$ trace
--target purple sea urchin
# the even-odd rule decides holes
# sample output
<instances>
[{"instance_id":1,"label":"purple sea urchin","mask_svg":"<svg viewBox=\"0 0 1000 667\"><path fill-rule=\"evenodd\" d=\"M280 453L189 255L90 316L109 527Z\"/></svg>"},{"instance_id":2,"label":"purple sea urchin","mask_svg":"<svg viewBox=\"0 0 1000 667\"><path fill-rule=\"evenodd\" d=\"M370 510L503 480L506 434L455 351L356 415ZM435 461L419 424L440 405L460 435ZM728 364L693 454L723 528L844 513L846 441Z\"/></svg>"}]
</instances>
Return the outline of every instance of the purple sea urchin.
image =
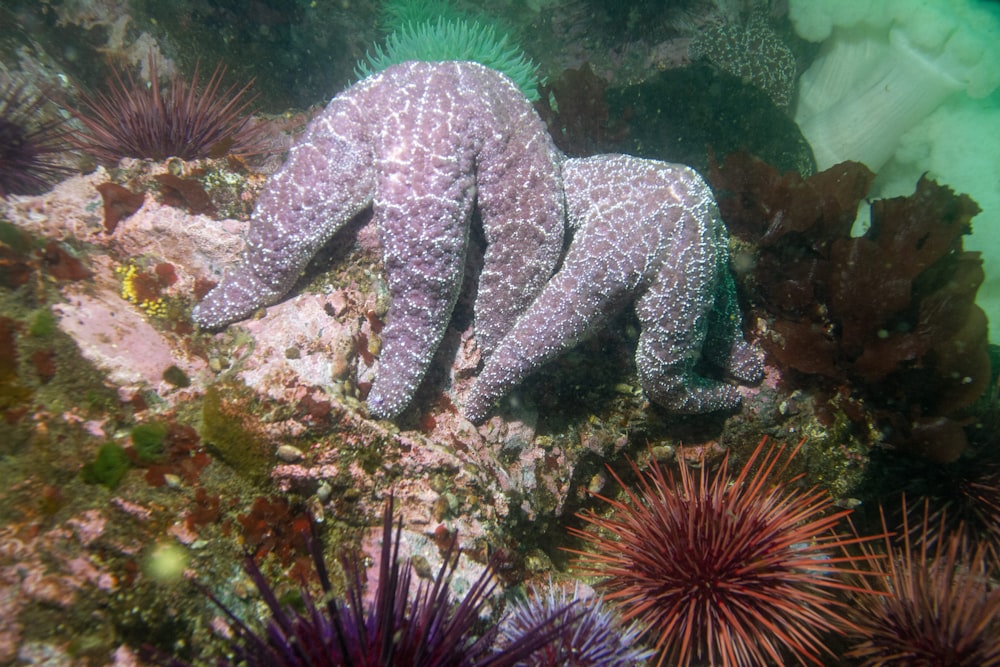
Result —
<instances>
[{"instance_id":1,"label":"purple sea urchin","mask_svg":"<svg viewBox=\"0 0 1000 667\"><path fill-rule=\"evenodd\" d=\"M824 635L844 629L847 606L835 595L844 589L862 590L839 580L838 575L851 571L864 556L847 554L843 547L871 539L834 531L849 511L835 511L829 496L819 489L802 490L778 479L798 447L779 465L786 448L770 446L763 439L737 475L730 474L727 457L712 476L705 465L696 471L681 457L679 480L655 461L645 474L632 464L639 481L637 490L625 489L625 500L605 499L615 512L607 519L590 512L579 516L599 531L572 530L591 545L592 551L577 551L583 571L602 577L607 599L620 605L625 621L641 620L657 650L657 665L755 665L819 663L819 653L829 653Z\"/></svg>"},{"instance_id":2,"label":"purple sea urchin","mask_svg":"<svg viewBox=\"0 0 1000 667\"><path fill-rule=\"evenodd\" d=\"M571 597L562 589L550 588L546 595L538 591L517 606L508 622L510 629L505 633L510 641L514 643L554 617L562 621L558 632L551 641L539 649L528 659L518 663L520 667L616 667L641 664L654 654L640 643L641 629L634 624L624 627L616 614L598 597L591 599L581 599L579 584Z\"/></svg>"},{"instance_id":3,"label":"purple sea urchin","mask_svg":"<svg viewBox=\"0 0 1000 667\"><path fill-rule=\"evenodd\" d=\"M459 602L452 601L449 585L459 558L454 541L446 552L442 566L432 582L422 581L412 599L410 595L411 563L399 559L401 524L393 534L391 498L383 514L383 532L377 588L371 605L365 610L361 569L356 560L344 562L349 576L345 600L334 599L333 588L317 540L312 539L310 548L318 579L323 591L323 600L317 600L304 588L302 609L295 609L282 604L251 556L245 564L272 616L261 631L254 630L213 597L232 622L234 663L251 667L314 666L378 667L514 667L556 636L564 620L560 616L542 620L500 652L493 648L497 627L482 629L480 618L497 585L490 565Z\"/></svg>"},{"instance_id":4,"label":"purple sea urchin","mask_svg":"<svg viewBox=\"0 0 1000 667\"><path fill-rule=\"evenodd\" d=\"M59 163L55 157L67 148L61 119L54 117L48 120L39 120L46 101L44 97L27 94L26 85L8 82L0 88L0 196L11 194L36 194L45 190L59 177L73 172L70 168Z\"/></svg>"},{"instance_id":5,"label":"purple sea urchin","mask_svg":"<svg viewBox=\"0 0 1000 667\"><path fill-rule=\"evenodd\" d=\"M161 90L155 59L150 58L150 86L145 86L129 72L115 69L105 91L93 94L81 92L82 110L76 114L86 131L84 135L74 139L75 146L105 164L115 164L122 156L159 160L174 156L186 160L234 153L249 154L260 152L250 118L245 112L257 96L249 94L252 80L239 89L236 84L220 92L225 67L218 65L203 88L199 87L199 68L197 64L189 84L176 74L171 77L165 90Z\"/></svg>"}]
</instances>

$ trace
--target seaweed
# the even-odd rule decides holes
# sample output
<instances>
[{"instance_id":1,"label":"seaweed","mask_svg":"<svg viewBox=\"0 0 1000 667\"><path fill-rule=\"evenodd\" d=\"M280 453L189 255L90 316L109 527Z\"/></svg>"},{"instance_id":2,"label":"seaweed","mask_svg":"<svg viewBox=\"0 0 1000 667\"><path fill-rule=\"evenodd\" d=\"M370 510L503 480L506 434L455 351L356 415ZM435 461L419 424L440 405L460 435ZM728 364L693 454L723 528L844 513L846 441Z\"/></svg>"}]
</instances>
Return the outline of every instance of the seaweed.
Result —
<instances>
[{"instance_id":1,"label":"seaweed","mask_svg":"<svg viewBox=\"0 0 1000 667\"><path fill-rule=\"evenodd\" d=\"M963 250L962 236L971 232L970 220L981 210L972 199L922 177L913 195L872 202L870 227L860 236L851 236L857 209L874 177L864 165L847 162L805 179L794 173L782 175L758 158L738 153L711 168L711 179L719 200L720 210L739 247L734 255L751 312L767 324L759 338L771 362L785 370L786 383L819 388L832 401L842 396L861 403L862 409L849 414L855 422L875 426L874 432L896 448L936 461L954 461L968 446L964 427L972 421L969 409L990 383L986 316L974 301L984 277L980 254Z\"/></svg>"},{"instance_id":2,"label":"seaweed","mask_svg":"<svg viewBox=\"0 0 1000 667\"><path fill-rule=\"evenodd\" d=\"M145 192L133 192L127 188L109 181L95 186L102 198L103 206L103 225L107 233L113 233L120 221L127 218L137 211L143 204L145 200Z\"/></svg>"},{"instance_id":3,"label":"seaweed","mask_svg":"<svg viewBox=\"0 0 1000 667\"><path fill-rule=\"evenodd\" d=\"M82 477L85 482L91 484L101 484L111 491L116 488L130 468L130 461L126 452L119 444L108 442L101 445L94 459L83 466L81 470Z\"/></svg>"}]
</instances>

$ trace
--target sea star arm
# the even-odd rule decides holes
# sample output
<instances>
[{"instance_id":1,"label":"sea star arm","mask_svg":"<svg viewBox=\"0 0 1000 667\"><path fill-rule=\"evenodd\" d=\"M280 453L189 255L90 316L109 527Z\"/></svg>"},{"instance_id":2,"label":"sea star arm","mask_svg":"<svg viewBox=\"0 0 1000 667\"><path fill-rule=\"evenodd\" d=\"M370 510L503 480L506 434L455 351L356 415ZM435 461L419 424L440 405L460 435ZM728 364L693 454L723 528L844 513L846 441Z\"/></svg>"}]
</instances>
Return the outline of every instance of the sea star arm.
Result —
<instances>
[{"instance_id":1,"label":"sea star arm","mask_svg":"<svg viewBox=\"0 0 1000 667\"><path fill-rule=\"evenodd\" d=\"M369 413L380 418L393 418L407 406L423 377L445 332L462 283L468 238L469 222L475 202L475 144L465 133L446 131L448 117L428 118L443 106L424 102L416 106L423 110L419 121L442 130L435 132L394 132L380 139L376 153L377 193L374 205L374 218L380 232L386 276L391 298L391 312L381 335L382 349L379 359L380 368L392 368L392 373L378 371L367 398ZM409 127L415 119L399 118L394 127Z\"/></svg>"},{"instance_id":2,"label":"sea star arm","mask_svg":"<svg viewBox=\"0 0 1000 667\"><path fill-rule=\"evenodd\" d=\"M269 181L257 204L252 216L241 266L230 271L193 311L193 319L204 328L218 328L247 317L259 308L274 303L287 293L312 257L329 238L355 215L369 205L373 188L373 172L370 156L362 144L350 136L354 132L344 100L335 99L320 116L316 118L292 150L285 164Z\"/></svg>"},{"instance_id":3,"label":"sea star arm","mask_svg":"<svg viewBox=\"0 0 1000 667\"><path fill-rule=\"evenodd\" d=\"M562 168L570 223L579 229L561 269L501 343L465 397L464 412L471 421L482 421L495 401L546 360L575 343L633 298L642 328L636 358L640 383L650 399L674 411L697 412L735 408L740 397L732 385L699 376L695 371L713 321L720 341L730 342L734 335L742 344L733 344L716 357L738 369L747 347L736 324L713 319L712 314L717 305L717 290L728 269L726 238L710 190L695 172L683 167L626 156L599 156L592 158L567 160Z\"/></svg>"},{"instance_id":4,"label":"sea star arm","mask_svg":"<svg viewBox=\"0 0 1000 667\"><path fill-rule=\"evenodd\" d=\"M383 113L382 130L374 135L377 180L374 213L381 236L386 271L392 302L382 341L379 369L367 399L370 414L385 418L394 417L406 407L424 375L445 332L462 283L472 210L478 204L487 244L476 301L476 340L487 353L544 285L554 269L562 249L564 212L558 153L537 114L515 85L497 72L472 62L408 63L384 73L391 89L400 91Z\"/></svg>"},{"instance_id":5,"label":"sea star arm","mask_svg":"<svg viewBox=\"0 0 1000 667\"><path fill-rule=\"evenodd\" d=\"M538 297L520 317L489 359L464 399L463 412L473 422L482 421L488 413L492 403L524 379L531 371L584 338L625 304L645 269L642 258L653 253L647 244L651 237L640 237L629 255L621 253L616 225L623 190L620 184L610 182L602 171L607 155L595 158L566 160L563 167L570 224L581 228L570 247L561 269L548 283ZM593 175L600 177L588 190L589 200L579 192Z\"/></svg>"},{"instance_id":6,"label":"sea star arm","mask_svg":"<svg viewBox=\"0 0 1000 667\"><path fill-rule=\"evenodd\" d=\"M464 399L463 412L470 421L477 423L485 419L493 403L522 381L528 374L559 353L570 348L607 320L607 315L615 310L614 304L626 296L619 279L586 257L571 250L562 269L552 278L537 300L523 313L489 359Z\"/></svg>"},{"instance_id":7,"label":"sea star arm","mask_svg":"<svg viewBox=\"0 0 1000 667\"><path fill-rule=\"evenodd\" d=\"M710 189L694 171L682 169L670 188L675 205L670 222L674 232L661 255L662 261L648 288L636 303L636 312L642 328L636 352L636 365L640 383L649 399L673 412L694 413L736 409L740 403L740 397L734 385L700 375L696 368L703 356L740 380L750 383L759 380L761 365L756 351L743 340L740 315L735 303L735 292L728 264L728 237Z\"/></svg>"},{"instance_id":8,"label":"sea star arm","mask_svg":"<svg viewBox=\"0 0 1000 667\"><path fill-rule=\"evenodd\" d=\"M487 243L475 306L475 334L477 344L484 355L490 355L521 313L541 291L554 271L562 253L565 224L565 209L559 161L561 157L538 116L526 101L520 100L518 104L507 104L495 111L512 130L511 136L488 142L481 151L477 181L479 189L477 202ZM513 89L506 94L507 99L516 99L520 96Z\"/></svg>"},{"instance_id":9,"label":"sea star arm","mask_svg":"<svg viewBox=\"0 0 1000 667\"><path fill-rule=\"evenodd\" d=\"M738 303L735 282L728 266L728 252L720 268L720 282L717 288L715 306L711 312L704 347L706 358L717 367L725 370L727 375L745 384L754 384L760 381L763 375L763 356L761 350L743 339L742 316Z\"/></svg>"}]
</instances>

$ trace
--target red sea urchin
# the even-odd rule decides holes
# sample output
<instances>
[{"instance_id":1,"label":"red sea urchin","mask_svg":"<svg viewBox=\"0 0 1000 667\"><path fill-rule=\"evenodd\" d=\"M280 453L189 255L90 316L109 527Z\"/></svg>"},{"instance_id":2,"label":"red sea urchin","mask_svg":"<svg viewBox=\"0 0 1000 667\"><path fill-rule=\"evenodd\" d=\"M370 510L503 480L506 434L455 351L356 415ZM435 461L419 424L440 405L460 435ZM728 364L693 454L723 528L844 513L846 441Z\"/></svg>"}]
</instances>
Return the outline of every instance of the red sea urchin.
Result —
<instances>
[{"instance_id":1,"label":"red sea urchin","mask_svg":"<svg viewBox=\"0 0 1000 667\"><path fill-rule=\"evenodd\" d=\"M44 96L34 96L27 93L25 85L8 82L0 88L0 197L10 194L36 194L42 192L61 176L71 173L71 169L61 164L54 158L66 148L61 118L56 117L46 120L39 120L46 101Z\"/></svg>"},{"instance_id":2,"label":"red sea urchin","mask_svg":"<svg viewBox=\"0 0 1000 667\"><path fill-rule=\"evenodd\" d=\"M854 641L848 656L858 659L861 667L1000 667L1000 587L995 578L999 564L987 541L971 546L965 529L954 530L936 541L929 534L944 535L947 518L938 513L939 529L929 530L929 510L925 507L923 522L915 540L905 519L906 511L904 503L903 547L893 545L887 538L885 546L888 557L870 552L870 569L876 576L863 578L860 589L883 595L860 594L851 609L855 626L850 633Z\"/></svg>"},{"instance_id":3,"label":"red sea urchin","mask_svg":"<svg viewBox=\"0 0 1000 667\"><path fill-rule=\"evenodd\" d=\"M632 464L639 481L638 490L625 489L626 499L619 501L598 496L610 504L615 514L607 519L590 512L579 516L599 531L572 530L593 546L593 552L577 551L583 571L600 576L608 600L619 604L625 621L641 621L658 653L656 664L687 665L698 664L755 666L790 661L819 664L819 653L828 652L823 635L845 628L846 605L836 597L840 589L860 590L839 580L839 575L856 572L854 566L864 556L847 554L844 547L869 539L834 531L848 511L837 511L825 491L817 489L802 490L778 479L797 452L797 446L779 466L786 448L770 446L763 439L735 478L728 469L728 455L713 476L703 467L695 472L681 457L679 479L655 462L645 474Z\"/></svg>"},{"instance_id":4,"label":"red sea urchin","mask_svg":"<svg viewBox=\"0 0 1000 667\"><path fill-rule=\"evenodd\" d=\"M159 160L175 157L187 160L233 153L254 154L261 150L246 111L257 95L248 95L253 80L238 89L236 84L220 92L225 67L218 65L203 88L199 87L199 68L197 64L189 84L174 73L164 91L160 89L155 58L149 60L151 85L146 86L129 72L114 69L105 91L93 94L81 92L82 110L75 115L85 127L85 134L74 139L74 146L106 164L115 164L122 156Z\"/></svg>"}]
</instances>

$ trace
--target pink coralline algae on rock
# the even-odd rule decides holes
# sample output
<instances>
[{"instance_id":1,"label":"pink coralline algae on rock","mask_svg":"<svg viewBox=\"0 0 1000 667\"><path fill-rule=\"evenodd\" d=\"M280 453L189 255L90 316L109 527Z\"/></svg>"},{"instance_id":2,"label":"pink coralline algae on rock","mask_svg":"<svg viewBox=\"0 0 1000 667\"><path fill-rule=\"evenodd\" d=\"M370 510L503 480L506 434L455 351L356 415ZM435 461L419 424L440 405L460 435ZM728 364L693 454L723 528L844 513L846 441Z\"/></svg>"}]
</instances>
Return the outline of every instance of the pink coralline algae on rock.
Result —
<instances>
[{"instance_id":1,"label":"pink coralline algae on rock","mask_svg":"<svg viewBox=\"0 0 1000 667\"><path fill-rule=\"evenodd\" d=\"M61 299L51 305L62 330L76 342L81 355L103 372L123 397L151 389L170 405L188 399L198 391L196 387L181 389L164 380L164 372L174 366L197 383L208 371L205 361L179 343L178 337L157 326L139 304L128 304L122 293L122 278L117 269L148 260L171 265L176 271L176 282L162 292L169 299L183 299L192 292L196 275L208 273L213 266L235 260L239 255L241 231L246 225L234 220L214 221L204 215L193 216L147 197L141 209L120 224L113 235L102 226L97 186L108 181L109 173L101 166L91 174L71 177L43 195L15 197L0 201L0 217L41 238L66 240L87 250L83 255L91 276L85 281L60 284ZM137 161L122 161L122 169L136 169Z\"/></svg>"},{"instance_id":2,"label":"pink coralline algae on rock","mask_svg":"<svg viewBox=\"0 0 1000 667\"><path fill-rule=\"evenodd\" d=\"M372 75L337 95L307 129L282 168L271 178L253 213L244 259L194 310L194 319L203 327L220 328L284 297L318 249L355 215L371 207L380 236L391 303L378 370L366 402L372 415L391 419L408 405L444 335L462 283L472 212L478 206L487 244L475 307L477 344L489 353L552 275L562 249L564 221L558 154L543 124L515 84L495 70L470 62L407 62Z\"/></svg>"},{"instance_id":3,"label":"pink coralline algae on rock","mask_svg":"<svg viewBox=\"0 0 1000 667\"><path fill-rule=\"evenodd\" d=\"M635 359L640 383L649 399L674 412L696 413L737 408L741 399L735 385L699 375L696 369L702 357L740 382L757 382L763 370L761 355L745 342L728 263L728 236L709 187L688 167L620 155L565 160L562 170L570 225L577 230L563 265L495 351L465 397L463 411L471 421L483 421L494 402L545 361L576 344L622 308L633 302L642 328Z\"/></svg>"}]
</instances>

